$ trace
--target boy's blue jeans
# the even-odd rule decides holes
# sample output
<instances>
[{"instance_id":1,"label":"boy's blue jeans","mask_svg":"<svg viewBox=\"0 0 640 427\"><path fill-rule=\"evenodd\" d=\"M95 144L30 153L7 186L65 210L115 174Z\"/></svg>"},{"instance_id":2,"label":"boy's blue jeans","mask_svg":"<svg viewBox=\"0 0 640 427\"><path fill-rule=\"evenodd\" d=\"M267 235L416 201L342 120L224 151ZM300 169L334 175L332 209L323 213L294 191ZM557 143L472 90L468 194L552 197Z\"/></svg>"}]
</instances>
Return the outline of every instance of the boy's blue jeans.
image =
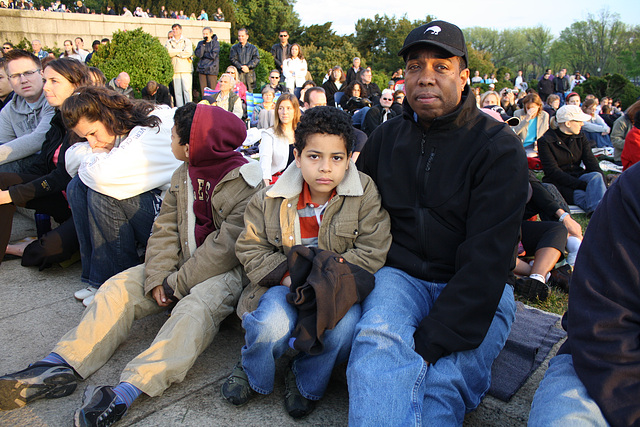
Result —
<instances>
[{"instance_id":1,"label":"boy's blue jeans","mask_svg":"<svg viewBox=\"0 0 640 427\"><path fill-rule=\"evenodd\" d=\"M118 200L90 189L76 176L67 185L67 199L71 208L79 242L82 266L81 280L93 286L98 287L112 276L140 263L140 258L137 252L137 243L146 247L158 206L158 199L153 190L127 199Z\"/></svg>"},{"instance_id":2,"label":"boy's blue jeans","mask_svg":"<svg viewBox=\"0 0 640 427\"><path fill-rule=\"evenodd\" d=\"M414 333L421 320L427 316L435 301L446 284L423 281L395 268L385 267L376 273L376 286L364 302L362 317L356 328L356 333L347 371L350 401L349 414L349 426L411 426L432 425L437 426L462 425L465 413L475 409L489 388L491 380L491 366L506 342L515 314L515 305L512 287L506 284L493 320L484 340L477 349L453 353L439 359L435 364L427 365L423 358L414 351ZM451 316L458 315L452 311Z\"/></svg>"},{"instance_id":3,"label":"boy's blue jeans","mask_svg":"<svg viewBox=\"0 0 640 427\"><path fill-rule=\"evenodd\" d=\"M605 426L609 425L597 404L589 395L583 384L577 375L573 366L572 356L568 354L560 354L551 359L548 369L533 399L528 426Z\"/></svg>"},{"instance_id":4,"label":"boy's blue jeans","mask_svg":"<svg viewBox=\"0 0 640 427\"><path fill-rule=\"evenodd\" d=\"M290 288L283 286L276 286L271 288L261 297L258 308L253 312L245 314L243 318L243 326L246 331L246 344L242 349L242 363L252 389L261 394L269 394L274 390L275 360L282 356L289 347L288 343L296 324L298 314L297 309L285 300ZM294 358L292 366L300 393L309 400L317 400L321 399L327 387L334 366L348 359L355 327L360 317L361 311L360 304L355 304L332 330L326 330L323 336L324 352L318 355L311 355L301 352Z\"/></svg>"}]
</instances>

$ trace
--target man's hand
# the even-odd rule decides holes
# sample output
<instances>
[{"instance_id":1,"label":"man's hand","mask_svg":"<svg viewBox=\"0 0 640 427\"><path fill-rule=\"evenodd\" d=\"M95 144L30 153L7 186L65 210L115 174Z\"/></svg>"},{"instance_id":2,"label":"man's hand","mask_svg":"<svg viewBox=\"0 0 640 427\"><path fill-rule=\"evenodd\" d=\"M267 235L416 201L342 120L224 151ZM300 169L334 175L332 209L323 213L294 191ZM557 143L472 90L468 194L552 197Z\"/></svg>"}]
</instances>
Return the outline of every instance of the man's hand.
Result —
<instances>
[{"instance_id":1,"label":"man's hand","mask_svg":"<svg viewBox=\"0 0 640 427\"><path fill-rule=\"evenodd\" d=\"M162 285L157 285L152 291L152 295L155 300L160 307L168 307L171 303L171 302L165 295L164 290Z\"/></svg>"},{"instance_id":2,"label":"man's hand","mask_svg":"<svg viewBox=\"0 0 640 427\"><path fill-rule=\"evenodd\" d=\"M8 204L12 202L12 200L8 190L1 190L0 193L0 204Z\"/></svg>"},{"instance_id":3,"label":"man's hand","mask_svg":"<svg viewBox=\"0 0 640 427\"><path fill-rule=\"evenodd\" d=\"M242 65L241 67L241 71L244 73L249 73L250 71L250 70L247 65Z\"/></svg>"}]
</instances>

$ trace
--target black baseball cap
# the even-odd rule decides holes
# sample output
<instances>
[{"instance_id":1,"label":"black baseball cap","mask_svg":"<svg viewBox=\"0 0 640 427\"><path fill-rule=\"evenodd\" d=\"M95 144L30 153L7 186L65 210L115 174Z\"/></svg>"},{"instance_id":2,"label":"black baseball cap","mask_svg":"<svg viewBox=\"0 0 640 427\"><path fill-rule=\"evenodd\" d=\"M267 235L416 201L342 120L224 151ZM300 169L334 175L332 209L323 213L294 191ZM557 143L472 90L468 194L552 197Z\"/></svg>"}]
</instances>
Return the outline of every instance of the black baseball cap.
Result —
<instances>
[{"instance_id":1,"label":"black baseball cap","mask_svg":"<svg viewBox=\"0 0 640 427\"><path fill-rule=\"evenodd\" d=\"M460 28L453 24L443 21L437 20L428 23L412 30L406 38L402 47L398 53L398 56L402 56L406 59L406 55L412 47L420 45L430 45L438 47L455 56L462 57L468 65L468 54L464 36Z\"/></svg>"}]
</instances>

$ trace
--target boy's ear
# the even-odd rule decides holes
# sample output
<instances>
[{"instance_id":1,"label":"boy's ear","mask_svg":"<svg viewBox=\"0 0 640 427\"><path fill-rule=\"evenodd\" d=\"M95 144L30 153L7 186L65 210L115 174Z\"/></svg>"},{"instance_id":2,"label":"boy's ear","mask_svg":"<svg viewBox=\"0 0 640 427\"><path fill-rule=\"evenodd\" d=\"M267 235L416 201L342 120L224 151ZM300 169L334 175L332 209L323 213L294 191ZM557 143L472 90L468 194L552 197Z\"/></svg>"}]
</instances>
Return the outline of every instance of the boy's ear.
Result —
<instances>
[{"instance_id":1,"label":"boy's ear","mask_svg":"<svg viewBox=\"0 0 640 427\"><path fill-rule=\"evenodd\" d=\"M187 159L189 159L189 143L188 143L183 146L184 148L184 152Z\"/></svg>"},{"instance_id":2,"label":"boy's ear","mask_svg":"<svg viewBox=\"0 0 640 427\"><path fill-rule=\"evenodd\" d=\"M294 148L293 151L294 156L296 165L299 169L301 167L300 160L300 154L297 149L298 148Z\"/></svg>"}]
</instances>

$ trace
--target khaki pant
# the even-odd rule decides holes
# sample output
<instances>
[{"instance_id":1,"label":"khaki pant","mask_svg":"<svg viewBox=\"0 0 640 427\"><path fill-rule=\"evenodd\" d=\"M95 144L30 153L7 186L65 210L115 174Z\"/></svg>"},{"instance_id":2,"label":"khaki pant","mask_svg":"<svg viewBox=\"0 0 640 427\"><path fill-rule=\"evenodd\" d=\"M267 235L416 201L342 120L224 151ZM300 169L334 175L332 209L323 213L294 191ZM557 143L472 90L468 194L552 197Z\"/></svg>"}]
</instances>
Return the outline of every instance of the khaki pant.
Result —
<instances>
[{"instance_id":1,"label":"khaki pant","mask_svg":"<svg viewBox=\"0 0 640 427\"><path fill-rule=\"evenodd\" d=\"M158 396L174 382L181 382L196 359L211 343L219 328L220 323L233 311L243 288L243 269L239 266L228 272L211 278L193 287L188 295L178 302L169 318L162 327L150 347L130 362L122 373L120 381L129 382L150 396ZM134 320L166 310L158 306L153 297L144 295L144 265L138 265L118 274L103 284L95 295L95 299L86 310L78 326L67 333L53 350L61 356L85 379L106 363L116 349L127 337Z\"/></svg>"}]
</instances>

